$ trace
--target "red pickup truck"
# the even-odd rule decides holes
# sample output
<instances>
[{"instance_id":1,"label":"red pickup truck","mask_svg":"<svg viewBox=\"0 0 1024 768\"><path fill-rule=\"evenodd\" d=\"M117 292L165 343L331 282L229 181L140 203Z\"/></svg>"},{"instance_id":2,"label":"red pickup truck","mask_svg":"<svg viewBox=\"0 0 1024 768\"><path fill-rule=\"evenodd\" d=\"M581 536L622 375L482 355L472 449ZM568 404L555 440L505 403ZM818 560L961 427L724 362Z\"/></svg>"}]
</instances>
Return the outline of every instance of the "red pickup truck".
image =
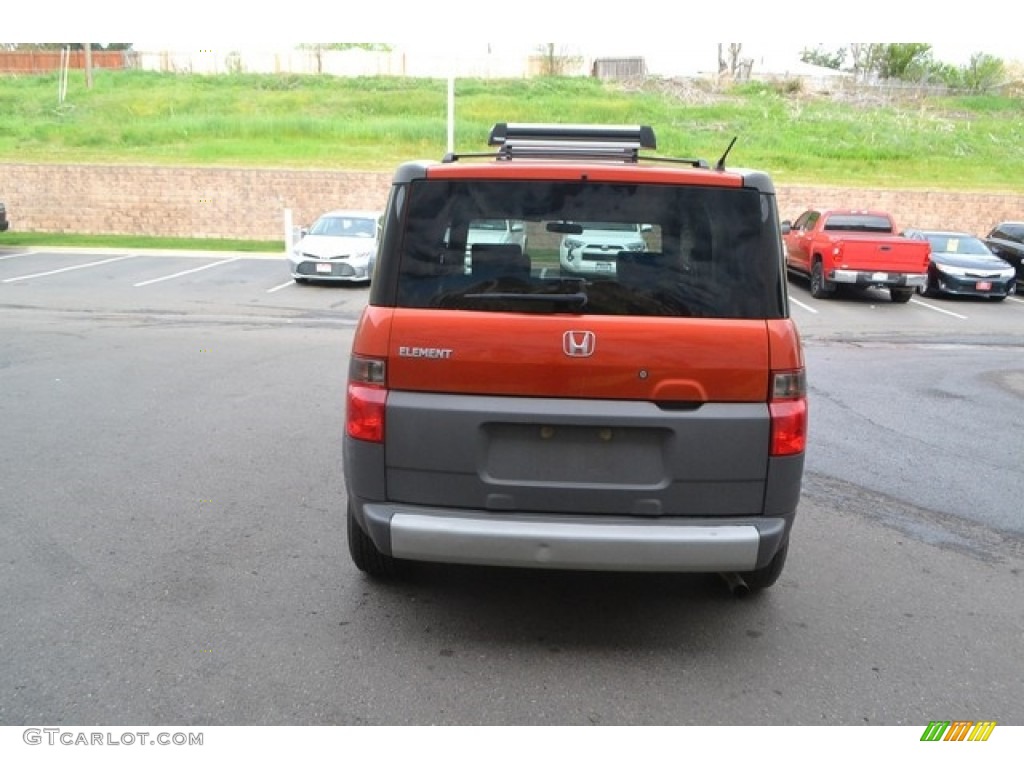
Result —
<instances>
[{"instance_id":1,"label":"red pickup truck","mask_svg":"<svg viewBox=\"0 0 1024 768\"><path fill-rule=\"evenodd\" d=\"M930 248L926 242L913 240L899 236L891 216L886 212L844 209L822 210L812 209L804 212L792 224L787 220L781 222L786 254L786 270L809 278L811 295L819 300L833 294L838 284L848 284L863 288L874 287L888 289L892 302L908 302L918 287L925 285L930 257Z\"/></svg>"}]
</instances>

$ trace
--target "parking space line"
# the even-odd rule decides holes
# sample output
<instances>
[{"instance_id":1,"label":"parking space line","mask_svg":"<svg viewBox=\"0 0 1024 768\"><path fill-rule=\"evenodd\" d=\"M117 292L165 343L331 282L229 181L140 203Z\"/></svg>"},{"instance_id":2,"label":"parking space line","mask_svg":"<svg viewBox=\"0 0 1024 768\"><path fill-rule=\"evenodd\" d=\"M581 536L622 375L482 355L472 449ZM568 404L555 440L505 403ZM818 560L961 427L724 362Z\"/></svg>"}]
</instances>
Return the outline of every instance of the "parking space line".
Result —
<instances>
[{"instance_id":1,"label":"parking space line","mask_svg":"<svg viewBox=\"0 0 1024 768\"><path fill-rule=\"evenodd\" d=\"M72 266L54 270L9 278L2 281L8 283L48 276L70 271L101 265L135 257L135 254L131 254L89 263Z\"/></svg>"},{"instance_id":2,"label":"parking space line","mask_svg":"<svg viewBox=\"0 0 1024 768\"><path fill-rule=\"evenodd\" d=\"M294 284L294 280L290 280L287 282L267 290L266 293L273 293Z\"/></svg>"},{"instance_id":3,"label":"parking space line","mask_svg":"<svg viewBox=\"0 0 1024 768\"><path fill-rule=\"evenodd\" d=\"M790 302L813 314L817 314L818 310L815 309L810 306L799 301L790 296L789 299Z\"/></svg>"},{"instance_id":4,"label":"parking space line","mask_svg":"<svg viewBox=\"0 0 1024 768\"><path fill-rule=\"evenodd\" d=\"M1022 299L1016 296L1007 296L1005 300L1014 303L1024 303L1024 299Z\"/></svg>"},{"instance_id":5,"label":"parking space line","mask_svg":"<svg viewBox=\"0 0 1024 768\"><path fill-rule=\"evenodd\" d=\"M32 251L28 251L24 252L21 252L0 256L0 260L5 260L19 257L29 255Z\"/></svg>"},{"instance_id":6,"label":"parking space line","mask_svg":"<svg viewBox=\"0 0 1024 768\"><path fill-rule=\"evenodd\" d=\"M934 311L949 315L964 320L969 319L968 316L963 315L944 309L938 307L926 302L913 298L910 302L925 307Z\"/></svg>"},{"instance_id":7,"label":"parking space line","mask_svg":"<svg viewBox=\"0 0 1024 768\"><path fill-rule=\"evenodd\" d=\"M141 287L190 274L239 260L240 257L234 257L224 260L170 275L133 284L133 287Z\"/></svg>"}]
</instances>

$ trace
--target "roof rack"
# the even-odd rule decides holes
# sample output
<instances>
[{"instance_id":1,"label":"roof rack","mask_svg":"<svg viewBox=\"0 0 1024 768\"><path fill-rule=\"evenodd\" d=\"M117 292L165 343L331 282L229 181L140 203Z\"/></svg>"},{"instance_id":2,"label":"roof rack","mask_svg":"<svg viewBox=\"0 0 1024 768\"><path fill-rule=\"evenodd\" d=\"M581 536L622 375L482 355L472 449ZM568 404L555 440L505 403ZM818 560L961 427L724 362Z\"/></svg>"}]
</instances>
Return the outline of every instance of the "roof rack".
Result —
<instances>
[{"instance_id":1,"label":"roof rack","mask_svg":"<svg viewBox=\"0 0 1024 768\"><path fill-rule=\"evenodd\" d=\"M686 164L699 168L709 168L708 163L701 159L657 157L641 157L640 150L658 148L652 126L630 125L512 123L495 123L489 136L488 145L500 147L496 153L447 153L441 162L450 163L464 158L479 157L493 157L498 160L511 160L515 158L593 160L609 160L635 163L642 159L657 160Z\"/></svg>"},{"instance_id":2,"label":"roof rack","mask_svg":"<svg viewBox=\"0 0 1024 768\"><path fill-rule=\"evenodd\" d=\"M604 143L612 142L630 145L645 149L657 149L656 138L652 126L630 125L547 124L527 123L497 123L493 126L488 142L491 147L506 144L509 140L548 141L562 142L569 141L597 142Z\"/></svg>"},{"instance_id":3,"label":"roof rack","mask_svg":"<svg viewBox=\"0 0 1024 768\"><path fill-rule=\"evenodd\" d=\"M492 129L488 142L489 146L498 146L497 159L511 159L515 157L542 158L565 158L607 159L636 162L640 149L656 149L656 140L653 128L649 126L556 124L496 123Z\"/></svg>"}]
</instances>

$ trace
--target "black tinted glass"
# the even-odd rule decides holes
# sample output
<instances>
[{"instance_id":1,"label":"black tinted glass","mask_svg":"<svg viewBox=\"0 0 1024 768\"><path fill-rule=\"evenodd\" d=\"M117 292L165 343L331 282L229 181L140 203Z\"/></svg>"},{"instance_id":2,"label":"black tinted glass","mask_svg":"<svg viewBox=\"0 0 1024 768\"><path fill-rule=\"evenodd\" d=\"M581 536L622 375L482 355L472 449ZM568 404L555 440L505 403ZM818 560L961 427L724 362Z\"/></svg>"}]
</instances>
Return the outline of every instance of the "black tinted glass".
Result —
<instances>
[{"instance_id":1,"label":"black tinted glass","mask_svg":"<svg viewBox=\"0 0 1024 768\"><path fill-rule=\"evenodd\" d=\"M748 189L662 185L535 181L421 181L409 185L403 234L398 246L397 305L411 307L531 312L743 318L779 318L785 312L777 215L773 197ZM489 233L472 223L490 219L512 220L518 226Z\"/></svg>"},{"instance_id":2,"label":"black tinted glass","mask_svg":"<svg viewBox=\"0 0 1024 768\"><path fill-rule=\"evenodd\" d=\"M888 218L870 215L850 214L852 215L831 215L823 228L827 231L870 232L875 233L891 233L892 225Z\"/></svg>"}]
</instances>

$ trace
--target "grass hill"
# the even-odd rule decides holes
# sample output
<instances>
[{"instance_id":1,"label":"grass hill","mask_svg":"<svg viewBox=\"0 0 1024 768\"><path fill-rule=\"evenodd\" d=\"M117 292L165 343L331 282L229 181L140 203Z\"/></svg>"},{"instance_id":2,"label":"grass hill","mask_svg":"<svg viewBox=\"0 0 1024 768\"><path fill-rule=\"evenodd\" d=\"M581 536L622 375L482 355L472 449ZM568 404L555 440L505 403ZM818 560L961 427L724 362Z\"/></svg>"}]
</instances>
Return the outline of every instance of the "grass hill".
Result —
<instances>
[{"instance_id":1,"label":"grass hill","mask_svg":"<svg viewBox=\"0 0 1024 768\"><path fill-rule=\"evenodd\" d=\"M657 154L717 159L734 136L739 138L729 158L732 165L765 169L780 183L952 189L1024 193L1024 98L986 95L910 96L870 89L809 93L795 81L774 84L752 83L722 88L706 82L663 80L611 84L588 78L536 78L517 80L458 80L455 84L455 148L462 152L485 151L488 132L495 121L652 124L660 141ZM57 76L0 76L0 163L109 163L391 170L401 160L441 157L447 148L447 81L381 77L364 78L288 75L200 75L101 70L94 73L94 88L86 89L81 73L72 73L65 99L59 104Z\"/></svg>"}]
</instances>

